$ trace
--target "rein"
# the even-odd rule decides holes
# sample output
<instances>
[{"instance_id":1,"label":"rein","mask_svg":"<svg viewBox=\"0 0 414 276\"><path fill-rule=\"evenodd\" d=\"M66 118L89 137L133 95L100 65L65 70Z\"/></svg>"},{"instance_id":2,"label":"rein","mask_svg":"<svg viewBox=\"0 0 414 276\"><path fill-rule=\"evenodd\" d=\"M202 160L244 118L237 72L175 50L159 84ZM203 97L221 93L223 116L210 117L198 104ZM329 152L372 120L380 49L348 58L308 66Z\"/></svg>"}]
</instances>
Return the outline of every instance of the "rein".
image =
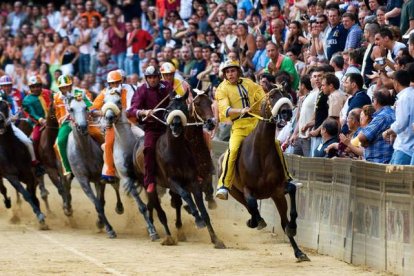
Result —
<instances>
[{"instance_id":1,"label":"rein","mask_svg":"<svg viewBox=\"0 0 414 276\"><path fill-rule=\"evenodd\" d=\"M197 113L194 102L197 98L197 97L202 96L208 97L207 95L203 94L197 94L197 96L193 98L193 99L190 105L191 105L191 111L192 109L191 116L196 119L196 122L192 123L187 123L187 126L202 126L205 124L205 120Z\"/></svg>"}]
</instances>

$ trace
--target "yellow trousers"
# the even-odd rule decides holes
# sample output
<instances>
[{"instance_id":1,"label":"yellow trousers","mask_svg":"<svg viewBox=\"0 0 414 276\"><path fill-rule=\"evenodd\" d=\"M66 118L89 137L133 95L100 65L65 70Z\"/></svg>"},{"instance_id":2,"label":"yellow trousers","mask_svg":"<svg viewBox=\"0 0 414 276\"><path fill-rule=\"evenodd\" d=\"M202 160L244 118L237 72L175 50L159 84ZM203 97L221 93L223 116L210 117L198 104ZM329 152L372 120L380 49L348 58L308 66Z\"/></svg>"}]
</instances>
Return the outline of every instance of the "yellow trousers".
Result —
<instances>
[{"instance_id":1,"label":"yellow trousers","mask_svg":"<svg viewBox=\"0 0 414 276\"><path fill-rule=\"evenodd\" d=\"M237 158L238 152L241 144L246 137L251 133L258 123L258 119L254 118L245 118L236 120L232 126L228 149L225 153L222 165L222 173L218 181L217 188L225 187L230 190L232 185L232 180L234 176L234 169Z\"/></svg>"}]
</instances>

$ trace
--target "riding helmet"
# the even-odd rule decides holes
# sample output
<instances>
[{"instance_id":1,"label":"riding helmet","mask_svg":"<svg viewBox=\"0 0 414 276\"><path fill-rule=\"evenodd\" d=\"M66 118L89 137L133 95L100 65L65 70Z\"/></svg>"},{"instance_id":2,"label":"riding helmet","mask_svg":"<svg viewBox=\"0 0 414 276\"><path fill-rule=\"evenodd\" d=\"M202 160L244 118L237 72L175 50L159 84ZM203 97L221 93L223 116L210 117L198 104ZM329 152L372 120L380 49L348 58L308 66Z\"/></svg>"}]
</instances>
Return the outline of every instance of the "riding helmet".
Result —
<instances>
[{"instance_id":1,"label":"riding helmet","mask_svg":"<svg viewBox=\"0 0 414 276\"><path fill-rule=\"evenodd\" d=\"M157 69L153 66L148 66L145 71L144 74L146 76L159 76L160 74L159 70Z\"/></svg>"},{"instance_id":2,"label":"riding helmet","mask_svg":"<svg viewBox=\"0 0 414 276\"><path fill-rule=\"evenodd\" d=\"M221 70L223 73L224 74L226 69L234 67L239 69L240 71L241 69L239 62L234 60L227 60L223 65L221 68Z\"/></svg>"},{"instance_id":3,"label":"riding helmet","mask_svg":"<svg viewBox=\"0 0 414 276\"><path fill-rule=\"evenodd\" d=\"M42 81L39 75L33 75L29 77L28 81L28 85L30 86L38 84L42 84Z\"/></svg>"},{"instance_id":4,"label":"riding helmet","mask_svg":"<svg viewBox=\"0 0 414 276\"><path fill-rule=\"evenodd\" d=\"M166 74L175 73L176 69L174 65L173 64L169 62L166 62L161 65L160 70L161 74Z\"/></svg>"},{"instance_id":5,"label":"riding helmet","mask_svg":"<svg viewBox=\"0 0 414 276\"><path fill-rule=\"evenodd\" d=\"M12 78L10 76L6 75L5 75L1 77L0 78L0 85L8 85L12 84Z\"/></svg>"},{"instance_id":6,"label":"riding helmet","mask_svg":"<svg viewBox=\"0 0 414 276\"><path fill-rule=\"evenodd\" d=\"M59 88L62 87L68 86L72 85L72 80L70 76L68 75L63 75L59 76L57 83Z\"/></svg>"},{"instance_id":7,"label":"riding helmet","mask_svg":"<svg viewBox=\"0 0 414 276\"><path fill-rule=\"evenodd\" d=\"M107 76L107 82L110 83L122 81L122 77L121 73L117 70L113 70L115 71L110 71Z\"/></svg>"}]
</instances>

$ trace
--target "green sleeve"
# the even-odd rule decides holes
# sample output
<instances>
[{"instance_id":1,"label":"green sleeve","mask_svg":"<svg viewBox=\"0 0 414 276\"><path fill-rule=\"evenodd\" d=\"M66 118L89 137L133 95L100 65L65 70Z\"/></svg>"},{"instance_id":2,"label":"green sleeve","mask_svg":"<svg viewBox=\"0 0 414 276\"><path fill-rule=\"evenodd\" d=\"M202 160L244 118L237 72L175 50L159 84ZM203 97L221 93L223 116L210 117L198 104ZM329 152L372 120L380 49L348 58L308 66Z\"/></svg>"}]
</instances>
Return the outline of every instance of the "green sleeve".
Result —
<instances>
[{"instance_id":1,"label":"green sleeve","mask_svg":"<svg viewBox=\"0 0 414 276\"><path fill-rule=\"evenodd\" d=\"M89 98L88 98L85 94L83 99L85 103L88 108L89 109L92 105L92 103Z\"/></svg>"},{"instance_id":2,"label":"green sleeve","mask_svg":"<svg viewBox=\"0 0 414 276\"><path fill-rule=\"evenodd\" d=\"M23 101L22 106L23 104L23 108L30 116L31 117L37 121L39 121L40 118L43 118L37 114L36 115L36 111L33 107L33 100L30 98L25 98Z\"/></svg>"},{"instance_id":3,"label":"green sleeve","mask_svg":"<svg viewBox=\"0 0 414 276\"><path fill-rule=\"evenodd\" d=\"M289 73L293 78L292 88L296 91L298 89L299 85L299 76L297 72L293 62L290 58L286 57L285 57L281 65L280 70Z\"/></svg>"}]
</instances>

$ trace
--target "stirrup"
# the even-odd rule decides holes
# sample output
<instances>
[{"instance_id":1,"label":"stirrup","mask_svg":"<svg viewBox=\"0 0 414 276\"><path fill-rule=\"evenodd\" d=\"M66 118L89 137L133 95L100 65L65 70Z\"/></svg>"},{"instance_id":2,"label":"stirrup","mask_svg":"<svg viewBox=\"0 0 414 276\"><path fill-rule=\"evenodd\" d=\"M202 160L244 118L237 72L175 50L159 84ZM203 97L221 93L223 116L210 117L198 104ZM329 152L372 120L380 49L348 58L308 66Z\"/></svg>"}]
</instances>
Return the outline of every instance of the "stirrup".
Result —
<instances>
[{"instance_id":1,"label":"stirrup","mask_svg":"<svg viewBox=\"0 0 414 276\"><path fill-rule=\"evenodd\" d=\"M101 180L107 183L110 183L111 184L116 182L117 178L115 176L101 175Z\"/></svg>"}]
</instances>

